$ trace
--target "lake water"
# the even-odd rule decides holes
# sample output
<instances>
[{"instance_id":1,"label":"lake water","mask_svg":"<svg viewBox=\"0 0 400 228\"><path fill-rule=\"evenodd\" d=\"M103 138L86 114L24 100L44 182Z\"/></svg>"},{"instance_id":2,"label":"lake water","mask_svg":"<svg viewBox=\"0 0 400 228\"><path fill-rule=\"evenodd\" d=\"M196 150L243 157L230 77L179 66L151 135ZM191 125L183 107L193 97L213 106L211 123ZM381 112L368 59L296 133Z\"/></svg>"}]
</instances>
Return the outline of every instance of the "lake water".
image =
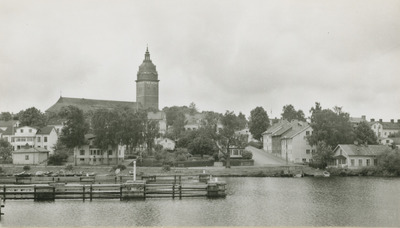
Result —
<instances>
[{"instance_id":1,"label":"lake water","mask_svg":"<svg viewBox=\"0 0 400 228\"><path fill-rule=\"evenodd\" d=\"M400 179L394 178L341 177L329 178L218 178L227 182L228 194L225 199L192 198L176 199L148 199L141 201L97 200L83 202L76 200L60 200L53 202L14 201L10 200L6 201L1 222L1 226L378 226L383 227L400 226Z\"/></svg>"}]
</instances>

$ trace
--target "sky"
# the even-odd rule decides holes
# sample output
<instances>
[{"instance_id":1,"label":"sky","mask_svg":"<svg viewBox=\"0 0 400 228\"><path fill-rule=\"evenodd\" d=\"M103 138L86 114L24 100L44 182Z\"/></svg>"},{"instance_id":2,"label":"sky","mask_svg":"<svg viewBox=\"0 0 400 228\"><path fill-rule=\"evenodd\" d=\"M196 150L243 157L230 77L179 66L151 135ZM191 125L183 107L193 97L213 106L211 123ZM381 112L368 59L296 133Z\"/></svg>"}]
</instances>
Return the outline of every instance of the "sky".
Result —
<instances>
[{"instance_id":1,"label":"sky","mask_svg":"<svg viewBox=\"0 0 400 228\"><path fill-rule=\"evenodd\" d=\"M374 0L208 0L166 0L160 1L110 0L0 0L0 112L16 113L34 106L43 112L58 101L60 96L80 98L128 101L136 101L136 75L148 45L151 59L157 68L159 77L160 107L181 106L194 102L199 111L214 111L223 113L227 110L244 113L248 117L252 109L261 106L267 111L270 118L281 116L283 106L291 104L309 116L309 110L318 102L325 108L340 107L354 117L365 115L367 119L400 120L400 1Z\"/></svg>"}]
</instances>

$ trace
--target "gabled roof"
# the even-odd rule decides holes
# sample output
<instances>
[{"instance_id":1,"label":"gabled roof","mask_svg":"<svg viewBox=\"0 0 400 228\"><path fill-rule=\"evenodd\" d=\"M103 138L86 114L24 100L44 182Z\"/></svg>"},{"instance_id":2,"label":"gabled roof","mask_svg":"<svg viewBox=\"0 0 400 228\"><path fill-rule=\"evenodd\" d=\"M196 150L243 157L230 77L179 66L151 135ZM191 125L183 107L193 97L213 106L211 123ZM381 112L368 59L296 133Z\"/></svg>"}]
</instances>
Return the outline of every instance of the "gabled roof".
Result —
<instances>
[{"instance_id":1,"label":"gabled roof","mask_svg":"<svg viewBox=\"0 0 400 228\"><path fill-rule=\"evenodd\" d=\"M271 134L281 129L282 129L282 128L284 125L290 123L286 120L282 120L284 121L281 121L273 125L269 128L263 133L262 132L263 136L265 134Z\"/></svg>"},{"instance_id":2,"label":"gabled roof","mask_svg":"<svg viewBox=\"0 0 400 228\"><path fill-rule=\"evenodd\" d=\"M121 107L128 107L136 110L137 108L137 103L135 102L123 101L101 100L90 99L80 98L76 98L60 97L58 101L52 106L48 109L47 108L46 112L53 112L57 113L62 109L60 108L71 106L69 105L75 106L80 109L85 113L99 109L113 109Z\"/></svg>"},{"instance_id":3,"label":"gabled roof","mask_svg":"<svg viewBox=\"0 0 400 228\"><path fill-rule=\"evenodd\" d=\"M54 128L53 126L47 126L45 127L44 127L38 130L39 131L35 134L40 135L49 135Z\"/></svg>"},{"instance_id":4,"label":"gabled roof","mask_svg":"<svg viewBox=\"0 0 400 228\"><path fill-rule=\"evenodd\" d=\"M0 127L11 127L19 122L18 120L12 120L6 121L0 120Z\"/></svg>"},{"instance_id":5,"label":"gabled roof","mask_svg":"<svg viewBox=\"0 0 400 228\"><path fill-rule=\"evenodd\" d=\"M22 148L20 149L12 152L15 153L49 153L49 150L47 150L43 148Z\"/></svg>"},{"instance_id":6,"label":"gabled roof","mask_svg":"<svg viewBox=\"0 0 400 228\"><path fill-rule=\"evenodd\" d=\"M364 145L344 144L339 144L335 149L334 151L336 151L339 147L346 152L348 156L375 156L380 154L386 150L391 148L385 145Z\"/></svg>"},{"instance_id":7,"label":"gabled roof","mask_svg":"<svg viewBox=\"0 0 400 228\"><path fill-rule=\"evenodd\" d=\"M7 127L7 128L8 129L4 130L3 135L13 135L15 132L15 128L11 127Z\"/></svg>"},{"instance_id":8,"label":"gabled roof","mask_svg":"<svg viewBox=\"0 0 400 228\"><path fill-rule=\"evenodd\" d=\"M193 115L187 114L185 114L185 117L186 125L199 124L199 121L205 118L205 114L201 113L198 113Z\"/></svg>"},{"instance_id":9,"label":"gabled roof","mask_svg":"<svg viewBox=\"0 0 400 228\"><path fill-rule=\"evenodd\" d=\"M382 128L385 130L400 130L400 124L395 122L384 122L377 121L373 122L370 122L371 127L372 125L377 123L382 125Z\"/></svg>"},{"instance_id":10,"label":"gabled roof","mask_svg":"<svg viewBox=\"0 0 400 228\"><path fill-rule=\"evenodd\" d=\"M307 129L312 128L306 123L302 126L300 126L296 128L293 128L288 132L283 135L283 137L290 138L292 138L299 134Z\"/></svg>"}]
</instances>

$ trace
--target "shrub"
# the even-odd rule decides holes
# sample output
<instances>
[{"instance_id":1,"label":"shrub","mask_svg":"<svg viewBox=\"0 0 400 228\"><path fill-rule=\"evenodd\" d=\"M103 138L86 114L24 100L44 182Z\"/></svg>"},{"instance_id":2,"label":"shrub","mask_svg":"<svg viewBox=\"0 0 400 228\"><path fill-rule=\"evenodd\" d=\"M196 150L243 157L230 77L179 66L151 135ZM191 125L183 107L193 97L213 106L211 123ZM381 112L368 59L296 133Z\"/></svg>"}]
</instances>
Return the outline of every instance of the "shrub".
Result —
<instances>
[{"instance_id":1,"label":"shrub","mask_svg":"<svg viewBox=\"0 0 400 228\"><path fill-rule=\"evenodd\" d=\"M48 164L51 165L62 165L65 161L66 163L67 157L68 159L68 154L66 153L55 153L55 154L50 156L48 160Z\"/></svg>"},{"instance_id":2,"label":"shrub","mask_svg":"<svg viewBox=\"0 0 400 228\"><path fill-rule=\"evenodd\" d=\"M73 165L69 164L70 165L67 165L65 169L69 171L72 171L73 169Z\"/></svg>"},{"instance_id":3,"label":"shrub","mask_svg":"<svg viewBox=\"0 0 400 228\"><path fill-rule=\"evenodd\" d=\"M29 171L31 168L31 167L27 165L23 167L24 172L25 171Z\"/></svg>"},{"instance_id":4,"label":"shrub","mask_svg":"<svg viewBox=\"0 0 400 228\"><path fill-rule=\"evenodd\" d=\"M185 155L181 154L179 154L178 156L177 154L176 161L186 161L187 159Z\"/></svg>"},{"instance_id":5,"label":"shrub","mask_svg":"<svg viewBox=\"0 0 400 228\"><path fill-rule=\"evenodd\" d=\"M263 146L262 142L260 142L252 141L248 143L248 145L256 148L261 149L263 148Z\"/></svg>"},{"instance_id":6,"label":"shrub","mask_svg":"<svg viewBox=\"0 0 400 228\"><path fill-rule=\"evenodd\" d=\"M121 171L126 169L126 166L121 164L120 164L116 166L113 166L113 170L121 169L119 170Z\"/></svg>"},{"instance_id":7,"label":"shrub","mask_svg":"<svg viewBox=\"0 0 400 228\"><path fill-rule=\"evenodd\" d=\"M251 151L245 150L242 152L242 158L245 159L252 159L253 155Z\"/></svg>"},{"instance_id":8,"label":"shrub","mask_svg":"<svg viewBox=\"0 0 400 228\"><path fill-rule=\"evenodd\" d=\"M162 168L163 171L170 171L171 169L170 165L163 165Z\"/></svg>"}]
</instances>

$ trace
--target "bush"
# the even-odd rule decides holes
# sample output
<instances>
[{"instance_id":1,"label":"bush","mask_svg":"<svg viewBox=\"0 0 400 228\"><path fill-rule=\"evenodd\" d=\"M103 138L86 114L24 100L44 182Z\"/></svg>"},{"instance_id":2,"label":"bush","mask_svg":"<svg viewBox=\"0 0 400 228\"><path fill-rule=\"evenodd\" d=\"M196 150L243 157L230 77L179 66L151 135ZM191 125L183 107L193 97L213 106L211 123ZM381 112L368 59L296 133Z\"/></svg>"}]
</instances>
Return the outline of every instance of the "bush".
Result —
<instances>
[{"instance_id":1,"label":"bush","mask_svg":"<svg viewBox=\"0 0 400 228\"><path fill-rule=\"evenodd\" d=\"M72 171L73 169L73 165L69 164L70 165L67 165L65 169L69 171Z\"/></svg>"},{"instance_id":2,"label":"bush","mask_svg":"<svg viewBox=\"0 0 400 228\"><path fill-rule=\"evenodd\" d=\"M68 154L66 153L55 153L55 154L50 156L48 160L48 164L51 165L61 165L66 162L67 158L68 158Z\"/></svg>"},{"instance_id":3,"label":"bush","mask_svg":"<svg viewBox=\"0 0 400 228\"><path fill-rule=\"evenodd\" d=\"M242 158L245 159L252 159L253 155L251 151L245 150L242 152Z\"/></svg>"},{"instance_id":4,"label":"bush","mask_svg":"<svg viewBox=\"0 0 400 228\"><path fill-rule=\"evenodd\" d=\"M176 161L186 161L187 159L185 155L181 154L180 154L176 157Z\"/></svg>"},{"instance_id":5,"label":"bush","mask_svg":"<svg viewBox=\"0 0 400 228\"><path fill-rule=\"evenodd\" d=\"M25 171L29 171L31 168L31 167L27 165L23 167L24 172Z\"/></svg>"},{"instance_id":6,"label":"bush","mask_svg":"<svg viewBox=\"0 0 400 228\"><path fill-rule=\"evenodd\" d=\"M118 165L113 167L113 170L121 169L119 170L121 171L126 169L126 166L121 164Z\"/></svg>"},{"instance_id":7,"label":"bush","mask_svg":"<svg viewBox=\"0 0 400 228\"><path fill-rule=\"evenodd\" d=\"M162 168L163 171L170 171L171 169L170 165L163 165Z\"/></svg>"},{"instance_id":8,"label":"bush","mask_svg":"<svg viewBox=\"0 0 400 228\"><path fill-rule=\"evenodd\" d=\"M262 142L260 142L252 141L248 143L248 145L256 148L261 149L263 148L263 146Z\"/></svg>"}]
</instances>

